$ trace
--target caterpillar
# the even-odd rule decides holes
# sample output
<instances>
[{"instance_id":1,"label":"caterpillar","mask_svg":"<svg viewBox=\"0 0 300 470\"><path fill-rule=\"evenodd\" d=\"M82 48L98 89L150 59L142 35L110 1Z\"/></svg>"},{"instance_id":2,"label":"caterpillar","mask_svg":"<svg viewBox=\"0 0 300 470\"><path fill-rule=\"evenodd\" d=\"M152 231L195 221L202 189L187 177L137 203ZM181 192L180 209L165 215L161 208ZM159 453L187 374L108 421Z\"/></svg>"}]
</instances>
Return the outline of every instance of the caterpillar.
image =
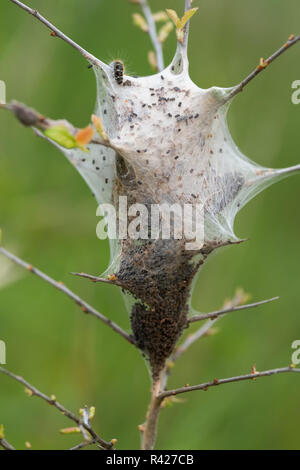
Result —
<instances>
[{"instance_id":1,"label":"caterpillar","mask_svg":"<svg viewBox=\"0 0 300 470\"><path fill-rule=\"evenodd\" d=\"M111 63L112 70L113 68L113 73L115 81L120 85L123 83L124 74L125 70L124 63L120 60L116 60Z\"/></svg>"}]
</instances>

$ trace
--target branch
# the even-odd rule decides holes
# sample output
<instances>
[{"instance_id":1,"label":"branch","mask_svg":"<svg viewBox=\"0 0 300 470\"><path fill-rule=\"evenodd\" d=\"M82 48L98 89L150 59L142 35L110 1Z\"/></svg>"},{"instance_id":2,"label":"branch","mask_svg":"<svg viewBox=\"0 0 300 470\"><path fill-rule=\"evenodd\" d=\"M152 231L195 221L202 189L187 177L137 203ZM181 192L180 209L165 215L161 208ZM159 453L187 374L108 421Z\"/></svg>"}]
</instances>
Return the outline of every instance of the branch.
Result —
<instances>
[{"instance_id":1,"label":"branch","mask_svg":"<svg viewBox=\"0 0 300 470\"><path fill-rule=\"evenodd\" d=\"M21 124L27 127L31 127L37 135L51 142L52 144L57 145L57 144L54 140L47 137L44 133L50 129L59 126L63 126L71 137L77 138L76 137L81 130L65 119L54 120L43 115L34 109L29 107L24 104L14 100L13 101L4 105L0 105L0 108L11 111ZM98 133L96 138L94 135L89 143L111 147L109 139L105 140ZM61 148L62 144L57 146Z\"/></svg>"},{"instance_id":2,"label":"branch","mask_svg":"<svg viewBox=\"0 0 300 470\"><path fill-rule=\"evenodd\" d=\"M295 44L300 40L300 35L297 36L291 35L286 43L267 59L260 59L260 64L256 67L254 71L249 74L241 83L233 88L224 100L224 104L225 103L232 99L234 96L243 91L244 87L250 82L259 74L263 71L276 59L287 50Z\"/></svg>"},{"instance_id":3,"label":"branch","mask_svg":"<svg viewBox=\"0 0 300 470\"><path fill-rule=\"evenodd\" d=\"M106 317L87 303L84 301L69 289L62 283L56 281L41 271L4 249L5 248L0 247L0 253L1 253L15 263L22 267L26 269L33 274L34 274L50 284L60 291L62 292L75 301L75 303L81 307L84 313L93 315L107 325L113 330L120 335L127 341L131 344L135 346L135 342L131 335L128 334L115 323Z\"/></svg>"},{"instance_id":4,"label":"branch","mask_svg":"<svg viewBox=\"0 0 300 470\"><path fill-rule=\"evenodd\" d=\"M108 67L104 63L88 52L70 38L63 33L56 27L45 18L36 10L29 7L18 0L9 0L25 11L30 14L34 16L38 21L42 22L45 26L51 30L51 35L58 37L70 45L78 51L79 51L81 55L87 59L87 60L95 65L105 69Z\"/></svg>"},{"instance_id":5,"label":"branch","mask_svg":"<svg viewBox=\"0 0 300 470\"><path fill-rule=\"evenodd\" d=\"M2 446L4 450L16 450L6 439L2 438L1 440L0 438L0 446Z\"/></svg>"},{"instance_id":6,"label":"branch","mask_svg":"<svg viewBox=\"0 0 300 470\"><path fill-rule=\"evenodd\" d=\"M80 272L82 273L72 272L69 274L79 277L91 280L92 282L97 283L99 282L112 285L115 285L130 292L131 292L127 285L122 281L118 279L116 275L112 275L107 277L108 278L99 277L87 274L87 273Z\"/></svg>"},{"instance_id":7,"label":"branch","mask_svg":"<svg viewBox=\"0 0 300 470\"><path fill-rule=\"evenodd\" d=\"M190 21L188 21L185 26L184 29L184 39L182 45L182 49L187 53L188 44L189 34L190 25ZM192 5L192 0L185 0L185 7L184 12L185 12L191 9Z\"/></svg>"},{"instance_id":8,"label":"branch","mask_svg":"<svg viewBox=\"0 0 300 470\"><path fill-rule=\"evenodd\" d=\"M116 441L114 440L108 442L104 440L96 433L92 427L83 420L79 418L73 413L67 409L61 404L57 401L55 397L49 397L37 389L21 377L14 374L6 369L0 367L0 372L6 375L25 386L29 390L31 391L33 396L36 396L40 398L57 409L65 416L74 422L79 426L82 426L92 437L95 440L105 449L112 449Z\"/></svg>"},{"instance_id":9,"label":"branch","mask_svg":"<svg viewBox=\"0 0 300 470\"><path fill-rule=\"evenodd\" d=\"M250 308L254 308L259 306L279 299L279 297L275 297L273 298L253 303L240 306L237 306L226 308L222 310L217 311L205 314L195 315L188 319L188 324L208 319L215 319L218 317L229 313L247 309Z\"/></svg>"},{"instance_id":10,"label":"branch","mask_svg":"<svg viewBox=\"0 0 300 470\"><path fill-rule=\"evenodd\" d=\"M186 352L189 347L197 341L197 340L206 335L211 328L214 323L218 320L218 318L214 318L205 323L204 325L195 332L187 337L185 341L180 345L177 348L173 354L170 358L171 363L173 363L177 360Z\"/></svg>"},{"instance_id":11,"label":"branch","mask_svg":"<svg viewBox=\"0 0 300 470\"><path fill-rule=\"evenodd\" d=\"M69 449L72 450L78 450L82 449L91 445L97 444L97 441L94 439L91 440L87 442L86 441L79 444Z\"/></svg>"},{"instance_id":12,"label":"branch","mask_svg":"<svg viewBox=\"0 0 300 470\"><path fill-rule=\"evenodd\" d=\"M209 319L202 327L201 327L191 334L178 346L170 357L167 366L166 366L162 383L162 390L165 390L168 378L172 371L175 363L196 341L208 334L214 324L224 315L230 312L243 309L260 305L273 300L276 300L278 297L268 300L246 305L245 304L249 297L242 289L238 289L232 299L225 301L223 309L212 313L194 316L201 320Z\"/></svg>"},{"instance_id":13,"label":"branch","mask_svg":"<svg viewBox=\"0 0 300 470\"><path fill-rule=\"evenodd\" d=\"M255 379L259 377L269 376L282 373L287 373L291 372L300 373L300 369L289 366L290 367L279 368L265 371L261 372L256 372L244 375L228 378L218 380L217 378L212 381L197 385L192 386L188 386L176 389L163 392L157 397L161 399L192 391L201 390L206 390L211 387L229 383Z\"/></svg>"},{"instance_id":14,"label":"branch","mask_svg":"<svg viewBox=\"0 0 300 470\"><path fill-rule=\"evenodd\" d=\"M145 17L149 28L149 34L153 44L155 50L157 61L157 65L158 71L162 71L165 67L164 65L164 61L162 45L158 38L155 21L153 17L152 12L149 6L148 1L149 0L139 0L139 2L143 11Z\"/></svg>"}]
</instances>

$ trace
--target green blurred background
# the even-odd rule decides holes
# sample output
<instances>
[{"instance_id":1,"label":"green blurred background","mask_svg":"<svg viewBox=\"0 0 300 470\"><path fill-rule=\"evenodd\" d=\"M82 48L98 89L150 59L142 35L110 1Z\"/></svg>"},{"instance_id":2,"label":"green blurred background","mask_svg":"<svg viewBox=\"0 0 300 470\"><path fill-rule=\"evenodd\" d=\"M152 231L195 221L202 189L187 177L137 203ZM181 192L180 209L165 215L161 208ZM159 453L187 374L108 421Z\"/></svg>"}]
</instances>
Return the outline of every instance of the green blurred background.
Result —
<instances>
[{"instance_id":1,"label":"green blurred background","mask_svg":"<svg viewBox=\"0 0 300 470\"><path fill-rule=\"evenodd\" d=\"M85 404L96 405L95 427L105 439L118 438L118 449L139 448L138 424L143 422L149 397L150 382L143 360L137 352L93 317L87 317L66 297L38 279L9 264L0 256L0 338L7 343L7 368L21 374L46 393L53 394L70 409L76 410ZM300 338L299 294L300 228L299 199L299 175L276 185L252 201L237 218L236 231L239 236L251 238L248 243L222 250L210 259L199 278L192 303L201 311L209 311L222 305L225 298L233 295L237 286L242 287L257 300L279 295L281 300L263 307L224 318L217 324L220 332L197 343L178 363L170 382L173 387L249 372L254 362L258 370L288 365L291 361L291 342ZM128 329L128 317L118 288L92 284L68 275L70 271L103 272L108 263L108 244L96 239L96 206L85 183L59 152L18 124L11 115L2 111L0 115L0 222L6 247L69 286L109 317ZM299 425L300 415L299 399L300 381L299 376L287 374L246 383L234 384L184 396L184 402L162 411L157 446L162 449L300 449ZM65 117L79 127L89 122L95 99L94 75L79 54L60 40L51 38L48 31L34 19L6 0L0 5L0 78L7 83L7 99L18 99L54 118ZM266 57L283 43L291 33L299 33L300 0L196 0L193 5L201 7L192 22L190 49L191 78L201 87L231 86L247 75L258 62L259 57ZM237 98L229 113L229 121L234 138L243 152L260 164L273 167L289 166L300 162L299 141L300 107L291 103L291 83L300 77L300 48L296 46L275 63ZM148 36L132 25L131 14L140 9L126 0L33 0L26 3L37 8L67 34L101 59L108 61L116 57L123 57L131 72L140 75L151 73L146 57L151 45ZM5 425L7 439L20 449L29 441L35 449L64 449L79 442L79 436L60 436L59 429L70 425L69 421L39 399L26 397L22 387L4 376L0 376L0 423ZM164 8L182 9L183 0L150 0L154 11ZM171 58L176 45L173 35L165 45L167 61Z\"/></svg>"}]
</instances>

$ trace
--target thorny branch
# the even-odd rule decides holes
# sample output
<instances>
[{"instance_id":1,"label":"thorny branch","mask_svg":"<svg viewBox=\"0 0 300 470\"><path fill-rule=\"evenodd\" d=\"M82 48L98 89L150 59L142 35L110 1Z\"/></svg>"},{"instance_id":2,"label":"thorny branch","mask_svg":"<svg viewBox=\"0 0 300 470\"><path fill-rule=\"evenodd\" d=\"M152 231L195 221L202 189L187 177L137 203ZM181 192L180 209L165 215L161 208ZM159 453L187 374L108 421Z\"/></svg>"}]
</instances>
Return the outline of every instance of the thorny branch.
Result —
<instances>
[{"instance_id":1,"label":"thorny branch","mask_svg":"<svg viewBox=\"0 0 300 470\"><path fill-rule=\"evenodd\" d=\"M149 30L149 34L153 44L155 50L157 62L157 65L158 71L162 71L164 68L164 61L162 45L158 38L155 21L153 17L153 15L148 3L148 0L139 0L140 5L143 11L145 17L148 24Z\"/></svg>"},{"instance_id":2,"label":"thorny branch","mask_svg":"<svg viewBox=\"0 0 300 470\"><path fill-rule=\"evenodd\" d=\"M107 325L113 330L120 335L127 341L131 344L135 346L135 342L131 335L127 333L111 320L106 317L101 313L84 301L78 296L74 293L62 283L56 281L44 273L18 257L14 255L2 247L0 247L0 253L1 253L15 263L44 280L62 292L75 301L75 303L81 307L84 313L93 315Z\"/></svg>"},{"instance_id":3,"label":"thorny branch","mask_svg":"<svg viewBox=\"0 0 300 470\"><path fill-rule=\"evenodd\" d=\"M195 322L204 320L209 319L214 319L221 316L225 315L229 313L257 307L264 304L280 299L279 298L278 296L273 298L253 303L239 306L235 306L212 312L211 313L195 315L188 319L188 323L190 324Z\"/></svg>"},{"instance_id":4,"label":"thorny branch","mask_svg":"<svg viewBox=\"0 0 300 470\"><path fill-rule=\"evenodd\" d=\"M106 64L102 62L79 45L70 38L63 33L36 10L29 7L20 1L18 0L9 0L24 10L28 13L32 15L38 20L43 23L46 27L50 29L52 37L58 37L67 43L80 52L80 54L93 64L102 68L107 68Z\"/></svg>"},{"instance_id":5,"label":"thorny branch","mask_svg":"<svg viewBox=\"0 0 300 470\"><path fill-rule=\"evenodd\" d=\"M84 428L91 435L93 439L97 442L105 449L112 449L116 442L115 438L109 442L102 439L87 422L83 419L78 418L75 414L67 409L61 404L57 401L55 396L49 397L37 389L28 382L21 377L16 375L4 368L0 367L0 372L6 375L25 386L31 392L33 396L36 396L40 398L57 409L65 416L74 422L79 426Z\"/></svg>"},{"instance_id":6,"label":"thorny branch","mask_svg":"<svg viewBox=\"0 0 300 470\"><path fill-rule=\"evenodd\" d=\"M286 367L273 369L260 372L252 372L249 374L242 375L234 377L222 379L215 379L209 382L203 383L198 385L182 387L177 389L169 390L163 392L159 394L158 398L162 400L165 398L192 391L201 390L206 390L211 387L234 382L238 382L248 380L252 380L261 377L269 376L282 373L288 373L292 372L296 373L300 373L300 369L295 368L291 366Z\"/></svg>"},{"instance_id":7,"label":"thorny branch","mask_svg":"<svg viewBox=\"0 0 300 470\"><path fill-rule=\"evenodd\" d=\"M259 64L254 71L249 74L241 83L233 88L225 98L224 101L225 103L231 100L234 96L243 91L244 87L256 77L260 73L266 69L271 63L300 40L300 35L297 36L291 35L288 39L286 43L281 47L267 59L265 61L262 57Z\"/></svg>"}]
</instances>

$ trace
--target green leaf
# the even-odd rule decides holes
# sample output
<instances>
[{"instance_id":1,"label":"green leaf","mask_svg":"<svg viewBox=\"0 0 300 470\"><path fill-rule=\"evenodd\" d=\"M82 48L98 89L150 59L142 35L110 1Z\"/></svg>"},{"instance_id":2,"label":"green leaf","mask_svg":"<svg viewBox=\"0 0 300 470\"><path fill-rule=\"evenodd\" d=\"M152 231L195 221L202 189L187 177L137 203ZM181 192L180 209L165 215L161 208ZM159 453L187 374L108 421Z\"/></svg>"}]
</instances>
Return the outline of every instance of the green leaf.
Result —
<instances>
[{"instance_id":1,"label":"green leaf","mask_svg":"<svg viewBox=\"0 0 300 470\"><path fill-rule=\"evenodd\" d=\"M57 126L50 127L50 128L43 132L47 137L54 141L63 147L69 149L74 148L78 146L75 138L68 130L66 126L62 125L57 125Z\"/></svg>"},{"instance_id":2,"label":"green leaf","mask_svg":"<svg viewBox=\"0 0 300 470\"><path fill-rule=\"evenodd\" d=\"M177 29L181 29L182 27L181 21L178 16L176 11L172 9L166 9L166 11L171 20L173 21Z\"/></svg>"},{"instance_id":3,"label":"green leaf","mask_svg":"<svg viewBox=\"0 0 300 470\"><path fill-rule=\"evenodd\" d=\"M182 18L181 19L181 28L183 28L186 24L196 12L198 9L197 7L186 11Z\"/></svg>"}]
</instances>

